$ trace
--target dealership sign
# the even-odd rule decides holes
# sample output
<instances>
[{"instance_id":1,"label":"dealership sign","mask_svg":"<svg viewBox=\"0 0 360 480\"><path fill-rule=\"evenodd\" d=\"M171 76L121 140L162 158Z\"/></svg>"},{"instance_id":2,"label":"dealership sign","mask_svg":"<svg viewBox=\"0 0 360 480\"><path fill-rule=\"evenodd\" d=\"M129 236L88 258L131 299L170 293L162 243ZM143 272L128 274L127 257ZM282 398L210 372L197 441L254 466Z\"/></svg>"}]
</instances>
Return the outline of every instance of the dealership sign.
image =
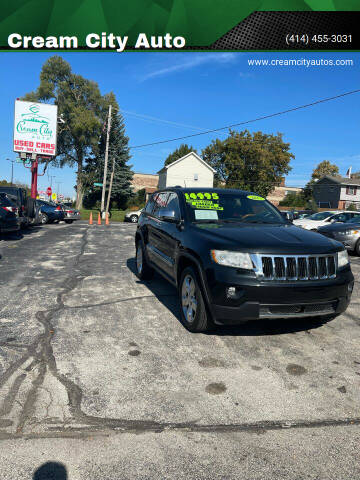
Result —
<instances>
[{"instance_id":1,"label":"dealership sign","mask_svg":"<svg viewBox=\"0 0 360 480\"><path fill-rule=\"evenodd\" d=\"M30 153L47 156L56 156L57 116L57 106L48 104L22 101L16 99L15 104L14 127L14 140L13 148L15 152Z\"/></svg>"}]
</instances>

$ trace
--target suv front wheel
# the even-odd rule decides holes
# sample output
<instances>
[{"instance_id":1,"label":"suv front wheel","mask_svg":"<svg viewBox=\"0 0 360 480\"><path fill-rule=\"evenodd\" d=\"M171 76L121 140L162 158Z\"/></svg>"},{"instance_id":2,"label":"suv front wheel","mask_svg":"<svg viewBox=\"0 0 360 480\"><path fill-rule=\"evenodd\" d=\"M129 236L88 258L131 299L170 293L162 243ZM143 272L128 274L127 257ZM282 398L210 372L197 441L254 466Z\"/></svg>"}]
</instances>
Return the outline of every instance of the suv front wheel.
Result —
<instances>
[{"instance_id":1,"label":"suv front wheel","mask_svg":"<svg viewBox=\"0 0 360 480\"><path fill-rule=\"evenodd\" d=\"M208 330L210 325L209 319L199 282L197 273L193 267L187 267L182 271L179 287L179 296L181 312L181 318L182 322L187 329L192 332L202 332Z\"/></svg>"}]
</instances>

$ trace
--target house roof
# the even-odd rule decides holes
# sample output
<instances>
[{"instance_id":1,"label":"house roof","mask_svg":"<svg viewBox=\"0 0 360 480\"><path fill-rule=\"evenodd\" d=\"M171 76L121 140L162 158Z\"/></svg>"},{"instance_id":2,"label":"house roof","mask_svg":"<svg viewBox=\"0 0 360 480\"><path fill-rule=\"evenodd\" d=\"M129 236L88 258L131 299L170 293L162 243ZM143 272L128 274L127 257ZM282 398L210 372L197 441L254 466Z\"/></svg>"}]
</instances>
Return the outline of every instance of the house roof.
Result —
<instances>
[{"instance_id":1,"label":"house roof","mask_svg":"<svg viewBox=\"0 0 360 480\"><path fill-rule=\"evenodd\" d=\"M214 173L215 173L215 170L209 165L198 155L194 152L191 152L186 155L182 157L168 165L163 167L162 169L158 171L159 175L161 173L163 173L170 167L182 161L191 155L195 156L199 161L207 167Z\"/></svg>"},{"instance_id":2,"label":"house roof","mask_svg":"<svg viewBox=\"0 0 360 480\"><path fill-rule=\"evenodd\" d=\"M327 175L323 177L322 177L317 183L325 179L331 180L332 181L341 185L356 185L360 186L360 178L337 177Z\"/></svg>"}]
</instances>

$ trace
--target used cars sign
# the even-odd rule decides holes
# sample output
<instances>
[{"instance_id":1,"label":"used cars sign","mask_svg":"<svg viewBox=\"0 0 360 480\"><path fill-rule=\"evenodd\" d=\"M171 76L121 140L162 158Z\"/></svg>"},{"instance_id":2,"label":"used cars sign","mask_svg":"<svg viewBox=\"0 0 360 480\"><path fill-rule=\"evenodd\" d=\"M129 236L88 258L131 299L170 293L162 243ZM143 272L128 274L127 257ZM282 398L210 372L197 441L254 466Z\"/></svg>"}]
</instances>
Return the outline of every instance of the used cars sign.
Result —
<instances>
[{"instance_id":1,"label":"used cars sign","mask_svg":"<svg viewBox=\"0 0 360 480\"><path fill-rule=\"evenodd\" d=\"M57 106L48 104L22 101L16 99L15 104L14 127L14 141L13 148L15 152L32 153L47 156L56 156L57 116Z\"/></svg>"}]
</instances>

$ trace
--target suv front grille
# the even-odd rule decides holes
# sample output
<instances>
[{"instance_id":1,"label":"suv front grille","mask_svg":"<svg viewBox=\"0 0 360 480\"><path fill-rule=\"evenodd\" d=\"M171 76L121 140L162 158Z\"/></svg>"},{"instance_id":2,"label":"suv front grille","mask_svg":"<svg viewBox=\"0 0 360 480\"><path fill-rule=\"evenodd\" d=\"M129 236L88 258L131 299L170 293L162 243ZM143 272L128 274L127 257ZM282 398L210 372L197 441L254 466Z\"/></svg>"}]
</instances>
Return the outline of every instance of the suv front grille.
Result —
<instances>
[{"instance_id":1,"label":"suv front grille","mask_svg":"<svg viewBox=\"0 0 360 480\"><path fill-rule=\"evenodd\" d=\"M335 313L337 306L337 301L325 303L316 304L294 305L281 304L283 305L260 305L260 318L281 318L290 316L298 317L315 316Z\"/></svg>"},{"instance_id":2,"label":"suv front grille","mask_svg":"<svg viewBox=\"0 0 360 480\"><path fill-rule=\"evenodd\" d=\"M251 256L256 267L255 272L258 277L264 280L296 281L311 280L320 280L332 278L336 277L336 255L294 255L290 256L282 255L265 255L257 254Z\"/></svg>"}]
</instances>

